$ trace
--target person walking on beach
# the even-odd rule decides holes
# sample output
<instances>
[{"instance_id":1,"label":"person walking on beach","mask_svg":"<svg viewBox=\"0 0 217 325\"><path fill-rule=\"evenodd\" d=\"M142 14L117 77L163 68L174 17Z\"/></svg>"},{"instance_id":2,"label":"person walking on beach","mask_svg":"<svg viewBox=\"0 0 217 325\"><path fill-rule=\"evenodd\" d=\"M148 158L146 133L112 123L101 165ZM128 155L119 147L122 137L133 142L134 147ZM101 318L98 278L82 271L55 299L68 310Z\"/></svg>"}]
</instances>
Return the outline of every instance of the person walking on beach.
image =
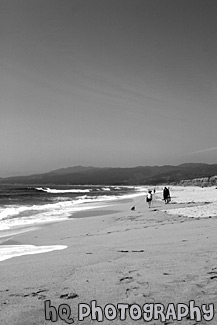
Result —
<instances>
[{"instance_id":1,"label":"person walking on beach","mask_svg":"<svg viewBox=\"0 0 217 325\"><path fill-rule=\"evenodd\" d=\"M152 192L153 191L149 190L147 195L146 200L148 204L149 208L150 208L152 200Z\"/></svg>"},{"instance_id":2,"label":"person walking on beach","mask_svg":"<svg viewBox=\"0 0 217 325\"><path fill-rule=\"evenodd\" d=\"M165 187L163 191L163 200L165 201L165 205L166 204L170 202L170 195L169 188Z\"/></svg>"}]
</instances>

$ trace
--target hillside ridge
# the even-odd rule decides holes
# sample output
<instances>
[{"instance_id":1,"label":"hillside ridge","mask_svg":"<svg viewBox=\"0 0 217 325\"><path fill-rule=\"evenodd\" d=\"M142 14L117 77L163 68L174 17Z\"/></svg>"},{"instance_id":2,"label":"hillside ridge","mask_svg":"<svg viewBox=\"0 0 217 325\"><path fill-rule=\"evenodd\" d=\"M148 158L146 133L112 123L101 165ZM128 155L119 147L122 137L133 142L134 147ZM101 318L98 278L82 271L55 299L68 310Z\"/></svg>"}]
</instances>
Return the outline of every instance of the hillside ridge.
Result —
<instances>
[{"instance_id":1,"label":"hillside ridge","mask_svg":"<svg viewBox=\"0 0 217 325\"><path fill-rule=\"evenodd\" d=\"M119 167L94 167L90 166L86 167L82 166L77 166L57 169L44 174L35 174L27 176L18 176L14 177L0 178L0 184L38 184L75 185L89 185L87 184L95 185L99 184L112 185L155 185L168 183L169 184L186 184L194 179L207 178L203 183L209 184L210 177L213 184L216 174L217 176L217 164L189 163L185 163L177 166L168 165L160 166L147 166L127 167L123 168Z\"/></svg>"}]
</instances>

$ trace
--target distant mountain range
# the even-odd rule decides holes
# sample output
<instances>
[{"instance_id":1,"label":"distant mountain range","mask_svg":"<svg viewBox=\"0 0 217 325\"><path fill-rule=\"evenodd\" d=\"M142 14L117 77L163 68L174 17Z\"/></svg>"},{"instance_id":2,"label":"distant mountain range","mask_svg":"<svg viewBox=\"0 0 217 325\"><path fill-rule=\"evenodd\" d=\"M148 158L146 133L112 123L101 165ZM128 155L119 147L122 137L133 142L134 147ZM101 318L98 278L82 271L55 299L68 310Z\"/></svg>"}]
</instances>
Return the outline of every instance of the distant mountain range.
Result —
<instances>
[{"instance_id":1,"label":"distant mountain range","mask_svg":"<svg viewBox=\"0 0 217 325\"><path fill-rule=\"evenodd\" d=\"M29 176L21 176L4 178L0 178L0 184L34 184L49 185L53 184L58 185L86 185L90 184L95 185L99 184L104 185L155 185L168 183L169 184L176 184L183 180L192 179L217 175L217 164L187 163L176 166L167 165L163 166L141 166L130 168L108 168L88 167L78 166L59 169L52 171L48 173L31 175Z\"/></svg>"}]
</instances>

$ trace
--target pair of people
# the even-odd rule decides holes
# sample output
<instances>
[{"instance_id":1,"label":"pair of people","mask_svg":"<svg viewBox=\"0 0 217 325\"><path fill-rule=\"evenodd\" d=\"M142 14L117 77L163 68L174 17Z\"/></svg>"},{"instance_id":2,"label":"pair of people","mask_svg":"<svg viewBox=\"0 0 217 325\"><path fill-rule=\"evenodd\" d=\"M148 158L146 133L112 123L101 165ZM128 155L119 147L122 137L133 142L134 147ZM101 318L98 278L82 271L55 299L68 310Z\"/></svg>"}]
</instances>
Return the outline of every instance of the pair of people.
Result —
<instances>
[{"instance_id":1,"label":"pair of people","mask_svg":"<svg viewBox=\"0 0 217 325\"><path fill-rule=\"evenodd\" d=\"M165 204L169 203L171 200L169 188L165 187L163 191L163 198L165 202ZM153 199L153 195L151 190L148 190L148 193L146 197L146 201L148 204L148 205L150 209L151 205ZM153 192L155 195L155 188Z\"/></svg>"},{"instance_id":2,"label":"pair of people","mask_svg":"<svg viewBox=\"0 0 217 325\"><path fill-rule=\"evenodd\" d=\"M171 200L169 188L165 187L163 191L163 199L165 202L165 204L169 203Z\"/></svg>"}]
</instances>

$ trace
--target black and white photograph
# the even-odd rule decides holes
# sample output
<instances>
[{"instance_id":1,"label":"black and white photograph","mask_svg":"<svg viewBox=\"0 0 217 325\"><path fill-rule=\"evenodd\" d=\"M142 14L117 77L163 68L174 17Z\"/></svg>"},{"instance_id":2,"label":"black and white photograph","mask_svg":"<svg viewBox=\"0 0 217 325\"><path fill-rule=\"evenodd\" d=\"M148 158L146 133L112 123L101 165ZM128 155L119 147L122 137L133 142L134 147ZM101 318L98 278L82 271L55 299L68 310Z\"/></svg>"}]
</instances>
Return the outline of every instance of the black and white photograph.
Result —
<instances>
[{"instance_id":1,"label":"black and white photograph","mask_svg":"<svg viewBox=\"0 0 217 325\"><path fill-rule=\"evenodd\" d=\"M0 325L98 324L135 325L217 325L217 82L217 0L0 0Z\"/></svg>"}]
</instances>

